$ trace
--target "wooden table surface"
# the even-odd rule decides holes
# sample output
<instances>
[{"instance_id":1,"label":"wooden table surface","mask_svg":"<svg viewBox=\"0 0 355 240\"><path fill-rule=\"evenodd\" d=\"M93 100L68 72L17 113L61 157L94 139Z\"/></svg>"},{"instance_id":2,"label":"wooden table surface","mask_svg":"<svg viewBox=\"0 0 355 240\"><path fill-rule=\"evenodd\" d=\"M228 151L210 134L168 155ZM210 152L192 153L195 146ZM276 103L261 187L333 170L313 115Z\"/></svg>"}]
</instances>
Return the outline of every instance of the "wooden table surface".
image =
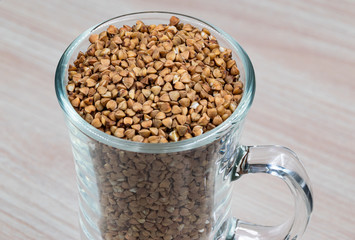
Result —
<instances>
[{"instance_id":1,"label":"wooden table surface","mask_svg":"<svg viewBox=\"0 0 355 240\"><path fill-rule=\"evenodd\" d=\"M0 119L1 123L0 150L0 240L32 239L56 240L79 239L77 193L73 159L63 114L57 102L54 90L54 76L56 65L62 53L72 40L85 29L108 18L126 13L147 10L167 10L189 14L208 21L222 28L239 42L249 54L256 72L257 89L254 103L248 116L242 139L242 144L277 144L287 146L294 150L303 162L313 184L314 198L314 211L308 228L303 239L309 240L320 239L354 239L355 233L355 31L355 1L293 1L289 0L257 1L229 1L225 0L211 1L196 0L164 1L109 1L38 1L0 0L0 71L1 75L0 100ZM245 176L235 184L235 198L233 213L240 218L263 224L274 224L282 222L293 211L292 196L281 181L269 176Z\"/></svg>"}]
</instances>

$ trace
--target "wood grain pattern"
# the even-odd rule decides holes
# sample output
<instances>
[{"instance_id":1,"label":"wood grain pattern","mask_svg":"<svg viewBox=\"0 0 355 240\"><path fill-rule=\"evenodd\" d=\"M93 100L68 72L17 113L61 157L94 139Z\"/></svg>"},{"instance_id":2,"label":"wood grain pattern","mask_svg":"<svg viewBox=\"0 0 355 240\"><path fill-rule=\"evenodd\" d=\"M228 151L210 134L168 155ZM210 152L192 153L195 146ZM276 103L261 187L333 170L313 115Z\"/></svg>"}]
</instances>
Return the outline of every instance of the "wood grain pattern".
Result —
<instances>
[{"instance_id":1,"label":"wood grain pattern","mask_svg":"<svg viewBox=\"0 0 355 240\"><path fill-rule=\"evenodd\" d=\"M299 154L313 183L315 206L311 221L303 239L307 240L322 239L353 239L355 235L354 227L355 223L355 161L355 78L355 5L354 1L323 1L319 0L287 1L276 0L270 1L229 1L225 0L211 1L196 0L166 1L108 1L38 1L0 0L0 70L1 74L0 101L0 119L1 123L0 150L0 240L79 239L77 196L74 167L69 140L62 113L55 96L53 83L56 64L68 44L85 29L108 18L129 12L148 10L167 10L189 14L208 21L222 28L236 39L247 51L255 67L257 82L256 98L247 120L242 140L243 144L279 144L289 147ZM292 210L290 193L280 180L265 176L247 176L235 183L234 213L239 217L251 221L274 224L281 222Z\"/></svg>"}]
</instances>

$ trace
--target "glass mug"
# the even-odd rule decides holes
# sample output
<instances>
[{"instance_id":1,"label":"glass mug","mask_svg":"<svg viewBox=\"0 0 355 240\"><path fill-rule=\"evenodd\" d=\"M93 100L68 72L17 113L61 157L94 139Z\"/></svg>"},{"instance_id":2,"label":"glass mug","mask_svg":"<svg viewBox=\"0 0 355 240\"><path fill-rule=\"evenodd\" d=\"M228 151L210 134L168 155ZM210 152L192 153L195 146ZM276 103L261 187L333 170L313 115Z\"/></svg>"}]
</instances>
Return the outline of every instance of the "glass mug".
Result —
<instances>
[{"instance_id":1,"label":"glass mug","mask_svg":"<svg viewBox=\"0 0 355 240\"><path fill-rule=\"evenodd\" d=\"M55 87L59 103L64 111L71 140L77 176L79 192L81 239L108 240L133 240L138 239L165 240L260 239L299 239L304 232L312 211L312 193L308 177L301 163L293 152L286 148L278 146L243 146L239 142L244 121L253 99L255 88L253 67L247 55L238 43L222 30L196 18L182 14L154 11L128 14L113 18L89 29L76 38L65 51L59 62L55 77ZM220 45L231 50L240 72L240 79L244 85L243 95L238 107L230 117L216 128L199 136L177 142L154 144L129 141L111 136L96 129L79 116L69 102L66 90L69 63L74 61L79 51L85 51L88 45L88 39L91 34L105 31L109 25L121 26L135 24L136 20L141 20L146 24L168 23L172 15L179 17L182 23L189 23L201 29L206 27L216 37ZM267 173L283 179L293 193L295 204L295 213L289 219L279 226L261 226L248 223L231 216L230 212L232 197L232 183L243 175L253 173Z\"/></svg>"}]
</instances>

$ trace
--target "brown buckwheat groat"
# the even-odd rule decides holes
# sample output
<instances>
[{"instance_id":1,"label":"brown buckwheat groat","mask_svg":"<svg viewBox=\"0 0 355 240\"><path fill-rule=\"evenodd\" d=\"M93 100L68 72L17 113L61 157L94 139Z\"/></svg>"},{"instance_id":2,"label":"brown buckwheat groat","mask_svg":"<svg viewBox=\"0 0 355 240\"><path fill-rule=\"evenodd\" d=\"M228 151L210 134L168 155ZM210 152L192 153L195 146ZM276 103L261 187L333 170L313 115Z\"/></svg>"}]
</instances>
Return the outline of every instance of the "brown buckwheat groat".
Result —
<instances>
[{"instance_id":1,"label":"brown buckwheat groat","mask_svg":"<svg viewBox=\"0 0 355 240\"><path fill-rule=\"evenodd\" d=\"M85 53L80 52L73 65L69 66L67 91L69 99L74 108L89 124L106 133L127 140L148 143L161 143L174 142L198 136L222 124L237 108L243 92L243 84L239 80L239 71L232 57L231 50L221 47L207 29L200 30L189 24L180 23L179 18L172 16L169 24L147 25L138 20L135 26L108 27L107 31L91 35L89 39L91 44ZM100 211L99 230L103 240L201 240L209 237L215 222L221 220L215 212L214 206L223 206L214 197L216 193L215 184L223 181L223 174L215 174L229 161L233 159L220 149L230 140L226 139L217 139L207 145L183 152L161 153L152 154L126 151L108 146L95 140L88 140L88 147L94 170L98 192ZM87 172L87 167L82 172Z\"/></svg>"},{"instance_id":2,"label":"brown buckwheat groat","mask_svg":"<svg viewBox=\"0 0 355 240\"><path fill-rule=\"evenodd\" d=\"M105 133L121 138L138 142L153 143L173 142L198 136L216 127L229 117L237 107L243 91L243 84L239 80L239 71L233 58L231 50L221 47L207 29L200 30L189 24L180 23L179 18L171 17L170 24L146 25L139 20L133 27L125 26L118 28L112 25L105 31L98 34L92 34L89 39L91 44L85 53L80 52L77 58L69 68L69 79L67 90L70 102L79 114L89 123Z\"/></svg>"}]
</instances>

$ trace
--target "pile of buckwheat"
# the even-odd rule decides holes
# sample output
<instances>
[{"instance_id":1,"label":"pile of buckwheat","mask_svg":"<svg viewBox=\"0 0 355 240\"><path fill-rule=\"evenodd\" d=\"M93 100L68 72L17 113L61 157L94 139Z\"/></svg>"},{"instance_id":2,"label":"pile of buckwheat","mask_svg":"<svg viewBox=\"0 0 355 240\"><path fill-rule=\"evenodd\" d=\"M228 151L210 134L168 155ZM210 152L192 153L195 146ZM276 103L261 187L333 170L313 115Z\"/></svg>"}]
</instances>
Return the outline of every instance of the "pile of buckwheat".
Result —
<instances>
[{"instance_id":1,"label":"pile of buckwheat","mask_svg":"<svg viewBox=\"0 0 355 240\"><path fill-rule=\"evenodd\" d=\"M234 112L241 98L243 85L239 78L239 71L233 58L231 50L221 47L214 36L205 28L200 30L189 24L180 23L179 19L173 16L170 20L170 24L146 25L141 21L137 21L135 25L131 27L125 25L120 28L110 25L107 30L98 34L92 34L89 39L91 44L85 53L80 52L74 62L69 68L67 90L70 102L79 114L91 125L108 134L124 139L148 143L162 143L187 139L200 135L218 126Z\"/></svg>"}]
</instances>

